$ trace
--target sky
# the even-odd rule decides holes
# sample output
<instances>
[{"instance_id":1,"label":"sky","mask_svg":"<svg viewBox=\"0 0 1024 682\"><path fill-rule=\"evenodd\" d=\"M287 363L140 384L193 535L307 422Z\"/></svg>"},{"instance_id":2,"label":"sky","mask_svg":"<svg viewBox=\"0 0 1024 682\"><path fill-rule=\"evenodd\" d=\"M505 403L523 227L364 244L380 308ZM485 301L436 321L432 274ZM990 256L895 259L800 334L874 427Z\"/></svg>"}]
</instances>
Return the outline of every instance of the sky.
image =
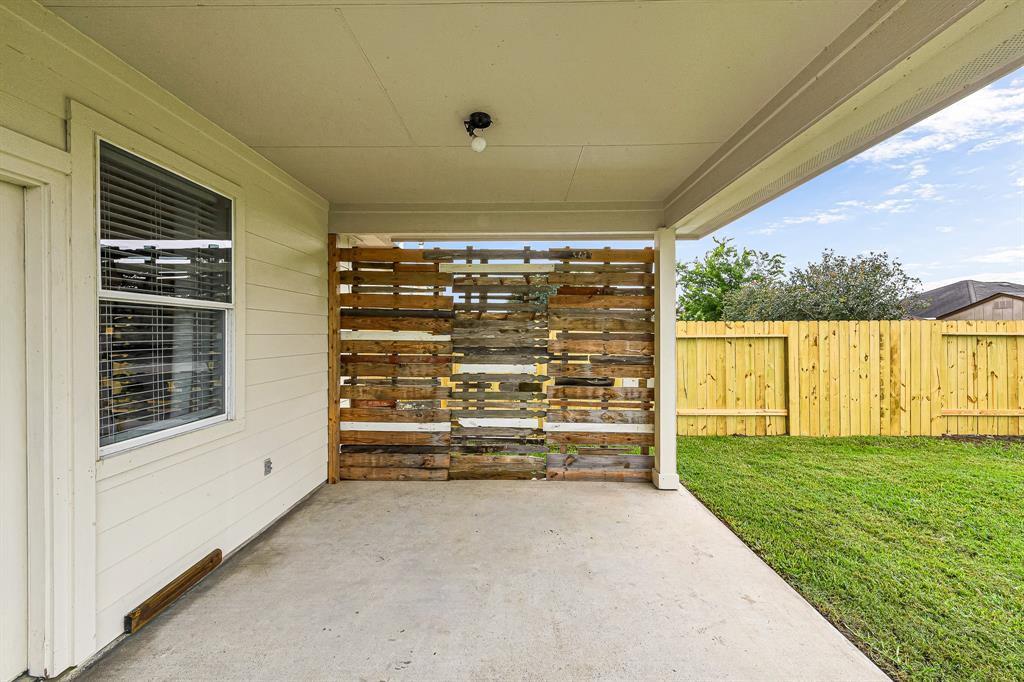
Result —
<instances>
[{"instance_id":1,"label":"sky","mask_svg":"<svg viewBox=\"0 0 1024 682\"><path fill-rule=\"evenodd\" d=\"M900 260L909 274L921 280L923 291L962 279L1024 283L1024 69L1020 69L718 230L713 236L733 238L737 246L784 254L788 267L801 266L818 258L826 247L846 256L883 251ZM713 245L710 236L698 241L677 241L677 259L687 261L700 256ZM480 248L504 248L521 243L477 243ZM608 242L599 245L636 247L638 242ZM571 245L583 247L597 244L575 242ZM447 245L428 241L427 247ZM534 243L538 249L549 244Z\"/></svg>"}]
</instances>

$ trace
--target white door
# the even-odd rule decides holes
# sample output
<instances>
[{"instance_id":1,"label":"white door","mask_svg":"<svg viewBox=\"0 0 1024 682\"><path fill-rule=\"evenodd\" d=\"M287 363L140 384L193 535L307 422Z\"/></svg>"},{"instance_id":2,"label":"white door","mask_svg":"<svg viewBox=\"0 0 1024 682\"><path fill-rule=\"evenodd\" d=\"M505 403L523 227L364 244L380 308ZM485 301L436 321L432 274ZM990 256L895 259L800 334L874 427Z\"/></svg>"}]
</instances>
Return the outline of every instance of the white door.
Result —
<instances>
[{"instance_id":1,"label":"white door","mask_svg":"<svg viewBox=\"0 0 1024 682\"><path fill-rule=\"evenodd\" d=\"M0 682L7 682L25 672L28 666L27 540L27 456L26 433L24 244L24 190L20 187L0 181Z\"/></svg>"}]
</instances>

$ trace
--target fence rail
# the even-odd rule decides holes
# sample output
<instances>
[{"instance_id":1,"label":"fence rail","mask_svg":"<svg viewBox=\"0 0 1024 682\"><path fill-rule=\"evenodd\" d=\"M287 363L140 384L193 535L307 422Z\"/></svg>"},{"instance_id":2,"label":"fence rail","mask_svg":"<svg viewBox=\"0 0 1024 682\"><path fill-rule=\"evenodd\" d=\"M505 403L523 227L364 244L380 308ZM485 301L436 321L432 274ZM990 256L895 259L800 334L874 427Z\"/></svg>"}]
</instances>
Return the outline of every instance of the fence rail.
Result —
<instances>
[{"instance_id":1,"label":"fence rail","mask_svg":"<svg viewBox=\"0 0 1024 682\"><path fill-rule=\"evenodd\" d=\"M988 435L1024 435L1024 321L907 321L681 322L677 324L677 418L679 435L804 435L813 436L981 434Z\"/></svg>"}]
</instances>

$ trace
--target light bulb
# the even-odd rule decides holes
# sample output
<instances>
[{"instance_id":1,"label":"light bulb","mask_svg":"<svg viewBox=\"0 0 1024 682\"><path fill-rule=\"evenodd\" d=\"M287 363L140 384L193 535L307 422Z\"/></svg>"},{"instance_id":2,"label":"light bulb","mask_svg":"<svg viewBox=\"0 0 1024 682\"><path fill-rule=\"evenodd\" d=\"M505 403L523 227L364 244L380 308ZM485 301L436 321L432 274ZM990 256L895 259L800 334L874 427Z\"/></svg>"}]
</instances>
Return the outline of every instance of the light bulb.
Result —
<instances>
[{"instance_id":1,"label":"light bulb","mask_svg":"<svg viewBox=\"0 0 1024 682\"><path fill-rule=\"evenodd\" d=\"M479 153L484 151L487 145L486 141L483 137L479 136L474 136L471 142L471 146L472 150Z\"/></svg>"}]
</instances>

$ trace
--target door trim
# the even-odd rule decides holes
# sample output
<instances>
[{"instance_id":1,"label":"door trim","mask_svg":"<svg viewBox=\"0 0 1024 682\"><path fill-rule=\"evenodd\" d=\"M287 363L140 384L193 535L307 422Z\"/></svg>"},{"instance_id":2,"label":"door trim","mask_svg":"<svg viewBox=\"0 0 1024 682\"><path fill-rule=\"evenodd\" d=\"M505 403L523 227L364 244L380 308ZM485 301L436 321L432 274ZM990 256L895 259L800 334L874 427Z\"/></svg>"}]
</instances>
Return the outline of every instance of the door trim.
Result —
<instances>
[{"instance_id":1,"label":"door trim","mask_svg":"<svg viewBox=\"0 0 1024 682\"><path fill-rule=\"evenodd\" d=\"M71 299L74 283L70 265L70 185L71 157L68 153L0 126L0 180L25 187L26 392L27 408L29 583L29 673L50 678L86 658L95 649L95 459L76 445L73 382L75 367L73 349L74 332Z\"/></svg>"}]
</instances>

